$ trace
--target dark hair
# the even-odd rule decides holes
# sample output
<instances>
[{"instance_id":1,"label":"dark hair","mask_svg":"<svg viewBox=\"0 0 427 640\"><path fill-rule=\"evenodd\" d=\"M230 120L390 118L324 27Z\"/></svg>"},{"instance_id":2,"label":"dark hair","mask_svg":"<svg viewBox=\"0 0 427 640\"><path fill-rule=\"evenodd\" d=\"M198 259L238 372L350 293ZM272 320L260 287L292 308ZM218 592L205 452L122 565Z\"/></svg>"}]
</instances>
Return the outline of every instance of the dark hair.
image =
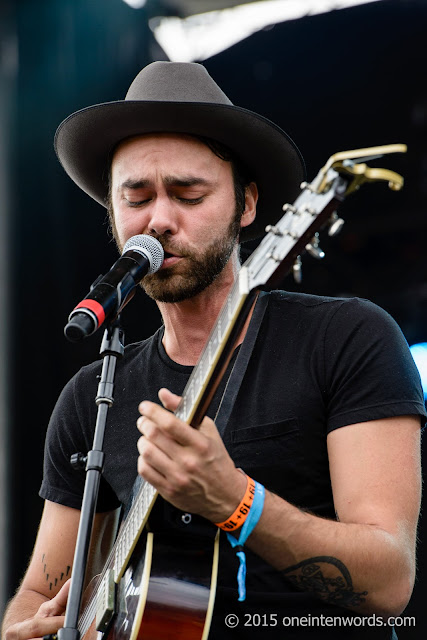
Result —
<instances>
[{"instance_id":1,"label":"dark hair","mask_svg":"<svg viewBox=\"0 0 427 640\"><path fill-rule=\"evenodd\" d=\"M250 179L248 170L244 164L229 147L216 140L207 137L194 135L194 137L204 144L218 157L223 160L231 163L234 185L236 205L236 211L243 215L245 207L245 194L246 188L252 180Z\"/></svg>"}]
</instances>

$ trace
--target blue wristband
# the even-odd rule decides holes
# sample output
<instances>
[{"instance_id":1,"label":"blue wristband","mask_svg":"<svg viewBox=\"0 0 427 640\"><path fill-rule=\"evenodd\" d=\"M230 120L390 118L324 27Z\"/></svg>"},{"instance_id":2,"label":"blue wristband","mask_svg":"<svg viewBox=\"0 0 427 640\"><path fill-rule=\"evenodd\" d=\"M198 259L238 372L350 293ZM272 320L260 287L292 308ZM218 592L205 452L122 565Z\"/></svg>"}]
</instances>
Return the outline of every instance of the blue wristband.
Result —
<instances>
[{"instance_id":1,"label":"blue wristband","mask_svg":"<svg viewBox=\"0 0 427 640\"><path fill-rule=\"evenodd\" d=\"M265 494L265 489L263 485L255 481L255 492L253 502L248 515L241 529L239 539L227 532L227 537L232 547L237 549L236 554L240 561L237 577L239 597L238 601L244 601L246 597L246 589L245 585L246 571L246 556L243 547L250 534L251 534L259 520L263 510Z\"/></svg>"}]
</instances>

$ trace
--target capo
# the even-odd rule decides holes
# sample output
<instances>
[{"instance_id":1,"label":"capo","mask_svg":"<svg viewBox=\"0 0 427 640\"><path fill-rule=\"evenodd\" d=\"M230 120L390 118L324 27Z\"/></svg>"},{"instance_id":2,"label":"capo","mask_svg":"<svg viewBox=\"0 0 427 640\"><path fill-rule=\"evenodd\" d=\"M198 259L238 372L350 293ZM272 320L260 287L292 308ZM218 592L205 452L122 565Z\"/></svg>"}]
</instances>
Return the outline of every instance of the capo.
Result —
<instances>
[{"instance_id":1,"label":"capo","mask_svg":"<svg viewBox=\"0 0 427 640\"><path fill-rule=\"evenodd\" d=\"M358 189L361 184L365 182L386 181L391 190L398 191L403 187L404 181L403 177L399 174L391 170L379 168L371 168L361 160L368 161L379 158L384 155L394 153L406 153L408 147L404 144L392 144L380 146L340 152L333 154L319 173L312 186L317 193L324 193L329 187L330 181L328 174L331 169L341 174L345 174L353 178L348 185L345 196Z\"/></svg>"}]
</instances>

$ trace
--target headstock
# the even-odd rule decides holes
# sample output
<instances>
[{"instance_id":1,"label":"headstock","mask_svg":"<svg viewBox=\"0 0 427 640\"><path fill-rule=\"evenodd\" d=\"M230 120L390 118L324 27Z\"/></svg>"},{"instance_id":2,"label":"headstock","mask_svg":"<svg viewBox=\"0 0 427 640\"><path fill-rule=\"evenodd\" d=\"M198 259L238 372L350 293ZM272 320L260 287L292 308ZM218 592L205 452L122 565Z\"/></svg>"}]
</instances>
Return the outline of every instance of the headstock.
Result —
<instances>
[{"instance_id":1,"label":"headstock","mask_svg":"<svg viewBox=\"0 0 427 640\"><path fill-rule=\"evenodd\" d=\"M370 167L365 163L391 153L404 153L408 149L402 143L335 153L329 159L312 183L301 183L301 193L293 204L286 203L283 207L284 215L275 225L268 225L266 229L267 235L243 266L248 272L249 289L264 286L270 287L276 286L293 267L294 276L297 281L301 281L301 255L306 252L318 259L322 259L324 254L319 245L319 231L324 227L328 227L328 235L335 236L341 229L344 223L335 210L346 197L355 191L365 182L386 181L391 190L401 190L404 178L395 172L387 169Z\"/></svg>"}]
</instances>

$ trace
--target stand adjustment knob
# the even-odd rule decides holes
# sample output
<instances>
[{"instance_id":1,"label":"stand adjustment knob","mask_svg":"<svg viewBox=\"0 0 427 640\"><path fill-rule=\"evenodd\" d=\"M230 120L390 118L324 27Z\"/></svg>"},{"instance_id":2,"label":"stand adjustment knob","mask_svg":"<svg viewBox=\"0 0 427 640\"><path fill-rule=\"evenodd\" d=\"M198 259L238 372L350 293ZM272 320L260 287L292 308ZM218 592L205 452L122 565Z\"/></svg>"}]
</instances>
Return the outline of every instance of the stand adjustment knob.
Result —
<instances>
[{"instance_id":1,"label":"stand adjustment knob","mask_svg":"<svg viewBox=\"0 0 427 640\"><path fill-rule=\"evenodd\" d=\"M78 471L80 470L84 470L86 466L88 458L86 454L80 453L74 453L70 458L70 463L74 470Z\"/></svg>"}]
</instances>

